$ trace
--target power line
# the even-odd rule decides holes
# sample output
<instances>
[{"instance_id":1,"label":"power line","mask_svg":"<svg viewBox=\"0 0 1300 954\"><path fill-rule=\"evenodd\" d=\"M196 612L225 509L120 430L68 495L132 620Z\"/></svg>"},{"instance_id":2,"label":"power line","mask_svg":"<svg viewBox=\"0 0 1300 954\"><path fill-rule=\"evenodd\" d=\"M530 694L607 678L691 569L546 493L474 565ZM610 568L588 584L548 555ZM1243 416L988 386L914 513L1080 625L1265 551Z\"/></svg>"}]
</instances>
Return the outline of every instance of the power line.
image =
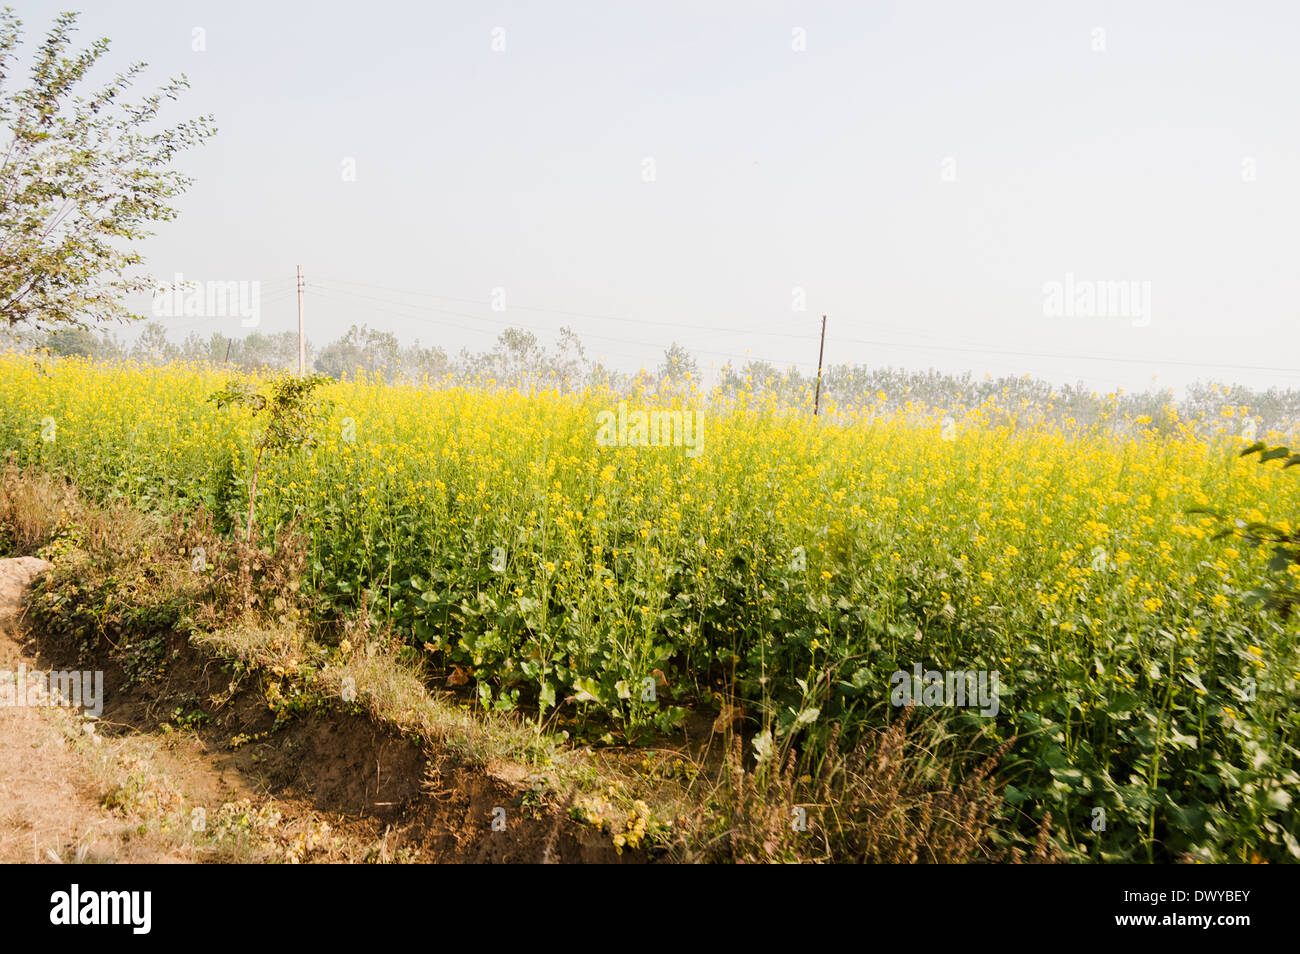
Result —
<instances>
[{"instance_id":1,"label":"power line","mask_svg":"<svg viewBox=\"0 0 1300 954\"><path fill-rule=\"evenodd\" d=\"M786 337L809 342L816 339L813 334L775 331L753 328L715 327L588 313L542 307L511 305L510 309L635 324L643 324L661 327L685 328L703 335L736 334L749 336ZM488 307L492 304L483 300L461 298L368 283L354 282L337 279L317 279L329 285L352 285L396 293ZM868 321L862 323L875 326L889 332L945 341L954 340L953 336L893 328L883 323ZM347 289L333 287L333 291L402 307L425 307L386 299L363 296ZM734 357L744 357L729 352L710 351L704 352ZM429 309L445 314L475 317L441 309ZM649 347L658 347L658 343L632 342ZM506 325L517 325L517 322L501 321ZM627 341L622 338L606 340ZM590 333L588 337L601 337Z\"/></svg>"},{"instance_id":2,"label":"power line","mask_svg":"<svg viewBox=\"0 0 1300 954\"><path fill-rule=\"evenodd\" d=\"M497 319L484 316L381 299L341 289L331 288L324 290L336 296L348 296L352 299L378 302L391 307L414 309L418 314L386 312L404 318L422 320L431 323L464 329L464 325L423 317L428 313L464 318L473 321L483 321L506 327L519 327L529 331L551 331L509 320ZM619 344L628 344L657 349L664 347L661 342L648 342L587 332L586 338L610 341ZM697 349L697 353L746 360L755 360L754 355L743 355L730 352L707 349ZM796 366L812 366L807 362L789 362ZM321 288L313 283L309 287L319 292ZM340 303L353 304L352 300L345 298ZM373 308L377 311L385 311L381 308ZM636 360L635 356L623 355Z\"/></svg>"},{"instance_id":3,"label":"power line","mask_svg":"<svg viewBox=\"0 0 1300 954\"><path fill-rule=\"evenodd\" d=\"M379 308L372 306L363 306L377 312L407 319L419 319L428 324L434 324L479 334L492 335L495 333L486 329L468 327L462 323L435 319L394 311L389 308ZM308 283L306 287L316 295L326 301L356 307L357 301L356 297L346 297L349 293L338 291L334 289L323 289L313 283ZM404 305L400 303L386 303L398 307L417 307ZM480 316L465 316L475 318Z\"/></svg>"},{"instance_id":4,"label":"power line","mask_svg":"<svg viewBox=\"0 0 1300 954\"><path fill-rule=\"evenodd\" d=\"M328 292L326 300L341 304L354 305L358 301L376 302L391 307L386 309L368 305L372 310L411 320L417 320L482 334L490 333L478 328L469 328L461 323L445 321L427 317L428 313L464 318L474 321L486 321L503 327L520 327L530 331L550 331L535 326L523 325L519 322L401 302L361 294L347 289L333 288L326 289L312 282L311 286L317 293ZM1004 355L1000 351L984 349L966 349L923 345L903 342L838 339L843 341L882 347L902 347L925 351L952 350L998 355ZM746 361L761 360L754 355L707 349L696 349L696 353ZM592 333L584 337L654 348L662 347L660 343L638 341ZM990 365L1015 373L1031 372L1043 375L1048 373L1039 368L1011 365L1000 362L985 362ZM811 362L798 361L783 363L787 366L812 369ZM615 352L607 353L641 362L641 356ZM447 296L429 296L443 300L452 300ZM392 311L392 308L409 309L405 312ZM815 339L808 337L803 339L810 342ZM780 361L768 362L779 365ZM483 302L472 302L476 304L488 304Z\"/></svg>"},{"instance_id":5,"label":"power line","mask_svg":"<svg viewBox=\"0 0 1300 954\"><path fill-rule=\"evenodd\" d=\"M1295 374L1297 369L1230 364L1210 364L1172 359L1144 358L1117 355L987 349L937 345L922 345L898 342L886 342L847 338L842 340L848 343L931 351L947 351L961 353L975 353L992 355L1122 362L1127 363L1255 371L1272 373Z\"/></svg>"},{"instance_id":6,"label":"power line","mask_svg":"<svg viewBox=\"0 0 1300 954\"><path fill-rule=\"evenodd\" d=\"M753 329L701 327L697 324L674 323L652 319L640 319L531 306L511 305L510 309L515 310L635 324L646 324L664 327L683 328L698 332L714 332L787 337L807 340L807 335L790 332L758 331ZM458 298L364 283L350 282L334 279L323 279L332 284L354 285L392 292L466 304L489 306L492 303L479 300Z\"/></svg>"},{"instance_id":7,"label":"power line","mask_svg":"<svg viewBox=\"0 0 1300 954\"><path fill-rule=\"evenodd\" d=\"M932 345L925 343L836 337L842 343L932 352L1057 359L1075 359L1145 365L1284 374L1296 374L1298 369L1230 363L1225 364L1098 353L1080 353L988 348L975 346L937 343ZM782 337L811 341L811 335L797 333L728 327L713 327L581 312L534 306L511 305L511 310L516 310L662 327L685 328L703 334L740 334L748 336ZM487 302L374 284L326 278L329 283L372 288L388 292L477 305L487 305ZM962 341L960 337L892 327L879 322L864 322L891 333L941 342ZM701 353L743 358L749 358L729 352L702 350ZM645 342L634 342L642 346L653 347L658 346ZM416 307L398 302L387 302L405 307ZM588 337L602 337L590 333Z\"/></svg>"},{"instance_id":8,"label":"power line","mask_svg":"<svg viewBox=\"0 0 1300 954\"><path fill-rule=\"evenodd\" d=\"M475 334L495 337L495 332L487 329L471 327L459 322L442 321L422 315L410 314L372 306L363 306L373 311L408 320L415 320L427 324L433 324L453 328ZM330 303L356 307L356 300L341 297L333 291L323 293L317 286L308 285L317 296ZM600 356L611 355L637 361L642 360L642 356L630 354L625 352L603 351ZM398 307L418 307L398 304ZM530 331L542 329L523 328Z\"/></svg>"},{"instance_id":9,"label":"power line","mask_svg":"<svg viewBox=\"0 0 1300 954\"><path fill-rule=\"evenodd\" d=\"M446 326L481 334L491 334L483 329L468 327L463 324L426 317L426 313L447 315L488 322L507 327L518 327L528 331L551 331L536 326L522 325L516 322L457 312L378 299L336 289L329 289L324 299L338 304L355 305L357 299L380 302L398 308L415 309L419 314L369 306L372 310L402 318ZM653 348L661 347L661 343L643 342L596 334L587 334L587 338L611 341L617 344L630 344ZM733 353L701 350L701 354L711 354L748 360L752 359L752 355L737 355ZM606 353L636 361L642 361L644 356L608 351ZM308 285L319 294L321 290L318 286ZM338 297L342 295L350 295L351 297Z\"/></svg>"},{"instance_id":10,"label":"power line","mask_svg":"<svg viewBox=\"0 0 1300 954\"><path fill-rule=\"evenodd\" d=\"M943 343L971 339L893 327L879 322L859 321L889 333L941 342L934 344L917 342L856 338L836 338L843 343L934 353L975 354L992 356L1038 358L1147 365L1159 367L1183 367L1207 370L1224 370L1279 374L1296 374L1298 369L1231 363L1213 363L1101 353L1060 352L990 348L966 344ZM754 328L715 327L576 311L538 306L512 305L512 310L687 330L706 336L731 334L811 341L811 335ZM434 309L409 303L361 295L346 288L329 288L333 285L353 286L450 302L483 306L488 302L378 284L326 278L318 290L327 289L367 301L508 326L518 326L518 322L505 321L443 309ZM261 282L272 287L265 299L266 304L280 304L295 291L294 286L275 286L292 279L278 276ZM658 349L662 344L587 333L586 337ZM697 349L699 353L750 361L753 356L712 349Z\"/></svg>"},{"instance_id":11,"label":"power line","mask_svg":"<svg viewBox=\"0 0 1300 954\"><path fill-rule=\"evenodd\" d=\"M511 310L518 310L663 327L686 328L703 335L726 334L737 334L749 336L786 337L804 341L813 341L815 336L807 333L772 331L754 328L715 327L579 312L559 309L529 306L511 305ZM337 279L322 279L329 284L353 285L395 293L490 307L491 302L440 295L432 293ZM896 328L881 322L867 321L858 322L892 333L939 341L971 341L967 337ZM881 342L845 338L840 340L850 343L877 345ZM371 299L405 307L417 307L407 303L375 298ZM976 348L971 353L987 353L1017 355L1025 353L996 351L983 352ZM923 346L909 342L898 342L898 346L918 348ZM731 352L709 352L737 357ZM646 346L658 346L642 342L637 342ZM942 350L959 350L949 346ZM346 289L333 289L342 293ZM448 314L461 314L443 311Z\"/></svg>"}]
</instances>

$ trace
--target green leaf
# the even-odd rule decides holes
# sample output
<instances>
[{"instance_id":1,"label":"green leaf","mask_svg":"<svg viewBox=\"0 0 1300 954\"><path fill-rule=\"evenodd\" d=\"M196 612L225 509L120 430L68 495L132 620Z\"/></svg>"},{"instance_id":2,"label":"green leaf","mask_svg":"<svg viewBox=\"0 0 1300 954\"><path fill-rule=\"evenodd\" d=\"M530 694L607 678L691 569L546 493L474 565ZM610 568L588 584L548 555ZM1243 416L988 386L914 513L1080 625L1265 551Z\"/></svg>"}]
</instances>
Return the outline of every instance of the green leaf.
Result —
<instances>
[{"instance_id":1,"label":"green leaf","mask_svg":"<svg viewBox=\"0 0 1300 954\"><path fill-rule=\"evenodd\" d=\"M795 725L805 725L813 723L818 719L820 712L820 708L808 708L799 712L795 720Z\"/></svg>"},{"instance_id":2,"label":"green leaf","mask_svg":"<svg viewBox=\"0 0 1300 954\"><path fill-rule=\"evenodd\" d=\"M1111 715L1122 715L1130 713L1139 703L1139 697L1129 692L1121 692L1107 700L1106 711Z\"/></svg>"},{"instance_id":3,"label":"green leaf","mask_svg":"<svg viewBox=\"0 0 1300 954\"><path fill-rule=\"evenodd\" d=\"M1196 673L1190 672L1182 672L1180 675L1185 682L1197 689L1208 692L1200 677Z\"/></svg>"},{"instance_id":4,"label":"green leaf","mask_svg":"<svg viewBox=\"0 0 1300 954\"><path fill-rule=\"evenodd\" d=\"M577 680L573 683L574 693L574 700L578 702L598 702L601 694L599 686L593 678L585 677Z\"/></svg>"},{"instance_id":5,"label":"green leaf","mask_svg":"<svg viewBox=\"0 0 1300 954\"><path fill-rule=\"evenodd\" d=\"M1300 860L1300 843L1290 832L1283 830L1282 834L1283 840L1288 852L1296 859Z\"/></svg>"},{"instance_id":6,"label":"green leaf","mask_svg":"<svg viewBox=\"0 0 1300 954\"><path fill-rule=\"evenodd\" d=\"M1272 572L1282 572L1286 570L1288 566L1295 562L1295 554L1289 549L1285 547L1277 547L1268 564L1268 570Z\"/></svg>"}]
</instances>

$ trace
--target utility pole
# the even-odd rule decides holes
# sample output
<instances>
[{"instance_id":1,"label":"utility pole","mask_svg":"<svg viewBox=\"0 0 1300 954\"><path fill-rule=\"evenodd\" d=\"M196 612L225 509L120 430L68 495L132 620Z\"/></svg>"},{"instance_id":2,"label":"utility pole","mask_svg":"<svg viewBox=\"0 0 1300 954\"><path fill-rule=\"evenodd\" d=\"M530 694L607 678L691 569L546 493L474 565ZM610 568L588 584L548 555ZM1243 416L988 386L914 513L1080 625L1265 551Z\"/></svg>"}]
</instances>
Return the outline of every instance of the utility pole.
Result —
<instances>
[{"instance_id":1,"label":"utility pole","mask_svg":"<svg viewBox=\"0 0 1300 954\"><path fill-rule=\"evenodd\" d=\"M227 346L225 354L225 358L223 360L223 364L228 365L229 361L229 356L233 339L229 337L227 339Z\"/></svg>"},{"instance_id":2,"label":"utility pole","mask_svg":"<svg viewBox=\"0 0 1300 954\"><path fill-rule=\"evenodd\" d=\"M297 265L297 293L298 315L298 376L301 378L305 377L305 344L303 302L303 277L301 265Z\"/></svg>"},{"instance_id":3,"label":"utility pole","mask_svg":"<svg viewBox=\"0 0 1300 954\"><path fill-rule=\"evenodd\" d=\"M814 417L818 415L824 351L826 324L826 316L822 315L821 342L819 350L819 356L815 398Z\"/></svg>"}]
</instances>

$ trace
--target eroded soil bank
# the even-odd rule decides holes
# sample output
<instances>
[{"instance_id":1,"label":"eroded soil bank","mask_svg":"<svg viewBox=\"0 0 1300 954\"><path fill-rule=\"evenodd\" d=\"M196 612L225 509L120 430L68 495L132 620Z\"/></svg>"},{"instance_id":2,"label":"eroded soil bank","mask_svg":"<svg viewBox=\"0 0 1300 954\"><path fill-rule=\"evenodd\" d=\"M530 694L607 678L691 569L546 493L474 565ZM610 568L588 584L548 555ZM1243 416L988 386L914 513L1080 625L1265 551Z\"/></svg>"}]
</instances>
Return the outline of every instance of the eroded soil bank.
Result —
<instances>
[{"instance_id":1,"label":"eroded soil bank","mask_svg":"<svg viewBox=\"0 0 1300 954\"><path fill-rule=\"evenodd\" d=\"M111 653L68 644L27 627L22 608L33 581L51 565L41 559L22 557L0 560L0 667L14 679L25 668L28 685L50 671L103 673L102 711L97 718L47 700L0 706L0 861L215 862L225 861L606 862L643 860L636 852L616 853L608 838L568 818L562 808L533 797L524 779L517 786L437 753L361 715L338 709L306 712L278 726L255 680L176 633L168 637L161 674L150 680L131 680Z\"/></svg>"}]
</instances>

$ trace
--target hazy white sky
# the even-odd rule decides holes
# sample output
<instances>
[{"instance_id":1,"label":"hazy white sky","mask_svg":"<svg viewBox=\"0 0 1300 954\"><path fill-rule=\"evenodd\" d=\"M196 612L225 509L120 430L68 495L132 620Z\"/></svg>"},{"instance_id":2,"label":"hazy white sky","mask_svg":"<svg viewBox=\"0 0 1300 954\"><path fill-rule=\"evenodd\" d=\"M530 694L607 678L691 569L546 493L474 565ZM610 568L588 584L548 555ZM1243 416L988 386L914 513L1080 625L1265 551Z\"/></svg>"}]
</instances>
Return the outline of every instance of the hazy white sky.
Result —
<instances>
[{"instance_id":1,"label":"hazy white sky","mask_svg":"<svg viewBox=\"0 0 1300 954\"><path fill-rule=\"evenodd\" d=\"M1300 386L1300 259L1296 256L1300 182L1298 6L1283 2L702 2L284 2L117 0L85 3L80 38L111 37L113 64L145 58L155 80L184 71L194 86L169 117L214 112L220 135L181 162L198 181L146 251L156 276L264 282L261 331L296 329L293 269L306 270L308 335L320 344L361 322L449 350L486 348L505 325L525 326L549 342L564 324L619 368L654 367L670 340L682 342L706 364L755 357L815 369L820 314L828 314L827 360L1086 380L1099 389L1175 386L1210 377L1259 385ZM1097 282L1130 283L1131 300L1093 314L1087 300ZM33 40L67 2L16 2ZM245 333L237 318L169 319L173 331ZM1072 303L1053 315L1049 300L1053 281ZM505 312L491 309L493 289L504 289Z\"/></svg>"}]
</instances>

